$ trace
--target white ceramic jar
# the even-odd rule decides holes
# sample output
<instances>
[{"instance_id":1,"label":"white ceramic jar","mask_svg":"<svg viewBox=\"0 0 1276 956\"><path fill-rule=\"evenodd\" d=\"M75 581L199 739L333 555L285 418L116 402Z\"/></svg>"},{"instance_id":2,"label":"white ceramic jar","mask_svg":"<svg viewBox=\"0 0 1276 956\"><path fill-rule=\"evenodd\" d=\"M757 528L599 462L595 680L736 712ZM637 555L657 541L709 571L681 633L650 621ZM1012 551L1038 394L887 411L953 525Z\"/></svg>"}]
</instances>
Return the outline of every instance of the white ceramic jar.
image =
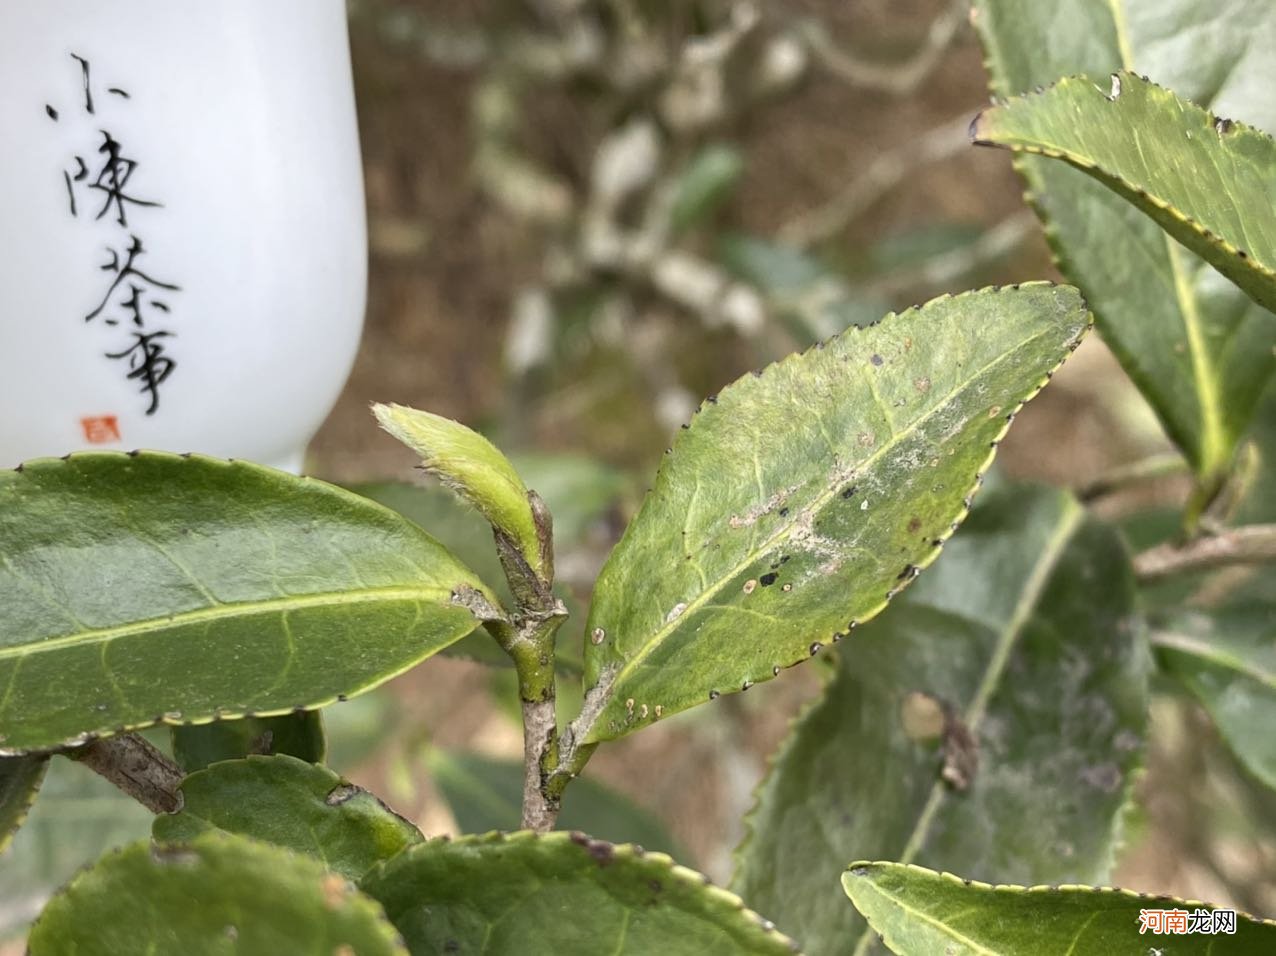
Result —
<instances>
[{"instance_id":1,"label":"white ceramic jar","mask_svg":"<svg viewBox=\"0 0 1276 956\"><path fill-rule=\"evenodd\" d=\"M330 409L350 370L362 326L366 286L366 229L344 0L41 0L0 4L0 397L0 466L84 448L150 448L244 458L298 471L306 445Z\"/></svg>"}]
</instances>

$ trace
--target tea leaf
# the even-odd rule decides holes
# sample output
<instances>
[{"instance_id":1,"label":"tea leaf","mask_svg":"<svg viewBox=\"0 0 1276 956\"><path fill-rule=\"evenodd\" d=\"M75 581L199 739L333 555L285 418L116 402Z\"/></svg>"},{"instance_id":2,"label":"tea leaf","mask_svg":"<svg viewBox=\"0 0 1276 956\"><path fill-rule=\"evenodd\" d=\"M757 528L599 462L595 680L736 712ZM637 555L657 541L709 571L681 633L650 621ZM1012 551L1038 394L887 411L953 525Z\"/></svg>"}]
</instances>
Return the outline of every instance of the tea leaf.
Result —
<instances>
[{"instance_id":1,"label":"tea leaf","mask_svg":"<svg viewBox=\"0 0 1276 956\"><path fill-rule=\"evenodd\" d=\"M188 842L209 830L223 830L317 857L329 868L355 881L374 865L423 840L416 828L393 812L366 790L353 786L332 771L288 756L251 756L241 760L225 761L187 776L180 786L185 805L178 814L157 816L152 830L156 840L168 843Z\"/></svg>"},{"instance_id":2,"label":"tea leaf","mask_svg":"<svg viewBox=\"0 0 1276 956\"><path fill-rule=\"evenodd\" d=\"M482 435L451 419L403 406L373 405L374 414L383 428L422 457L424 468L476 508L498 532L512 542L530 569L542 580L552 580L552 554L548 547L548 529L540 531L528 490L508 459Z\"/></svg>"},{"instance_id":3,"label":"tea leaf","mask_svg":"<svg viewBox=\"0 0 1276 956\"><path fill-rule=\"evenodd\" d=\"M152 846L149 840L136 843L107 857L82 874L52 900L30 932L29 956L116 956L123 953L178 953L201 956L233 952L242 956L333 956L336 952L357 956L406 956L407 951L377 905L315 859L229 834L207 834L186 845Z\"/></svg>"},{"instance_id":4,"label":"tea leaf","mask_svg":"<svg viewBox=\"0 0 1276 956\"><path fill-rule=\"evenodd\" d=\"M1145 734L1148 658L1135 618L1135 590L1130 564L1116 533L1090 518L1066 492L1007 484L979 503L941 561L885 615L839 651L837 673L818 702L798 721L758 793L732 888L795 933L812 956L866 951L866 927L837 891L836 877L851 858L876 857L919 863L1001 882L1094 882L1106 879Z\"/></svg>"},{"instance_id":5,"label":"tea leaf","mask_svg":"<svg viewBox=\"0 0 1276 956\"><path fill-rule=\"evenodd\" d=\"M1083 886L992 886L913 866L894 863L854 863L842 877L843 889L892 951L909 956L1072 956L1088 953L1144 955L1157 950L1184 956L1260 956L1276 948L1276 923L1234 914L1234 934L1222 930L1169 936L1140 933L1141 910L1178 910L1185 922L1203 917L1212 928L1214 905L1135 893L1118 889Z\"/></svg>"},{"instance_id":6,"label":"tea leaf","mask_svg":"<svg viewBox=\"0 0 1276 956\"><path fill-rule=\"evenodd\" d=\"M1027 198L1041 219L1061 269L1085 294L1104 338L1157 413L1167 431L1192 462L1205 498L1222 483L1266 383L1276 371L1276 321L1230 282L1123 199L1079 170L1041 157L1018 156L1014 164L1027 181ZM1061 17L1054 4L1028 0L974 0L972 18L983 42L993 95L1006 98L1078 73L1101 77L1120 70L1135 70L1219 115L1240 115L1256 127L1276 132L1276 100L1266 94L1276 83L1276 60L1268 54L1276 42L1276 5L1259 0L1075 0Z\"/></svg>"},{"instance_id":7,"label":"tea leaf","mask_svg":"<svg viewBox=\"0 0 1276 956\"><path fill-rule=\"evenodd\" d=\"M61 460L39 460L0 477L0 688L0 753L34 750L159 723L201 723L217 717L272 714L315 708L374 687L454 642L500 611L482 582L423 531L388 510L332 486L245 463L159 453L123 454L86 453Z\"/></svg>"},{"instance_id":8,"label":"tea leaf","mask_svg":"<svg viewBox=\"0 0 1276 956\"><path fill-rule=\"evenodd\" d=\"M618 737L670 714L775 676L879 613L937 554L969 508L969 500L1016 410L1036 393L1088 329L1089 315L1075 290L1042 283L942 298L864 329L851 329L825 344L732 384L704 406L675 443L647 499L600 574L585 631L585 710L570 729L575 746Z\"/></svg>"},{"instance_id":9,"label":"tea leaf","mask_svg":"<svg viewBox=\"0 0 1276 956\"><path fill-rule=\"evenodd\" d=\"M1271 206L1276 196L1276 142L1259 130L1214 115L1131 72L1113 73L1107 92L1085 77L1067 78L1039 93L1029 94L982 112L971 126L974 142L1060 159L1094 178L1150 216L1166 232L1228 277L1261 306L1276 312L1276 214Z\"/></svg>"},{"instance_id":10,"label":"tea leaf","mask_svg":"<svg viewBox=\"0 0 1276 956\"><path fill-rule=\"evenodd\" d=\"M427 841L372 870L360 885L363 891L379 901L413 952L505 952L533 956L562 956L568 952L676 956L734 956L738 954L791 954L797 948L762 918L746 909L742 901L662 854L602 842L578 833L523 833Z\"/></svg>"}]
</instances>

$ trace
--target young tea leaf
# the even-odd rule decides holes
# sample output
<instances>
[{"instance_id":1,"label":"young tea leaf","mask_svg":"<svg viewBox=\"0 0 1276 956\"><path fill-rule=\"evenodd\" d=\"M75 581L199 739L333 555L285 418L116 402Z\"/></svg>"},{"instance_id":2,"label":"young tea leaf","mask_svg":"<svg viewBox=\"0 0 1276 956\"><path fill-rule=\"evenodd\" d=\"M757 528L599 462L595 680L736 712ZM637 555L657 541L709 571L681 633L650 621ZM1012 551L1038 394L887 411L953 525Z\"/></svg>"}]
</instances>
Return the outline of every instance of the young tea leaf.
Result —
<instances>
[{"instance_id":1,"label":"young tea leaf","mask_svg":"<svg viewBox=\"0 0 1276 956\"><path fill-rule=\"evenodd\" d=\"M7 848L14 835L25 819L43 780L47 767L47 758L36 756L0 758L0 854Z\"/></svg>"},{"instance_id":2,"label":"young tea leaf","mask_svg":"<svg viewBox=\"0 0 1276 956\"><path fill-rule=\"evenodd\" d=\"M498 532L512 542L528 566L543 582L553 578L547 513L536 514L527 488L507 458L482 435L451 419L402 406L377 404L373 410L382 428L420 455L425 469L474 506Z\"/></svg>"},{"instance_id":3,"label":"young tea leaf","mask_svg":"<svg viewBox=\"0 0 1276 956\"><path fill-rule=\"evenodd\" d=\"M679 956L737 956L741 954L792 954L797 947L737 898L660 854L594 840L579 833L523 833L431 841L413 848L368 873L360 889L380 902L414 953L459 952L517 953L521 956L562 956L573 953Z\"/></svg>"},{"instance_id":4,"label":"young tea leaf","mask_svg":"<svg viewBox=\"0 0 1276 956\"><path fill-rule=\"evenodd\" d=\"M1124 71L1112 74L1106 91L1085 77L1067 78L1039 93L1028 94L979 113L970 131L975 143L1061 159L1089 175L1143 211L1175 239L1200 256L1271 312L1276 310L1276 143L1267 134L1238 122L1220 118L1133 73Z\"/></svg>"},{"instance_id":5,"label":"young tea leaf","mask_svg":"<svg viewBox=\"0 0 1276 956\"><path fill-rule=\"evenodd\" d=\"M1276 789L1276 666L1276 606L1264 601L1212 611L1180 611L1159 623L1154 646L1161 669L1177 678L1205 706L1225 741L1245 767L1268 786Z\"/></svg>"},{"instance_id":6,"label":"young tea leaf","mask_svg":"<svg viewBox=\"0 0 1276 956\"><path fill-rule=\"evenodd\" d=\"M844 890L892 952L913 956L1074 956L1104 954L1139 956L1160 952L1170 956L1259 956L1276 950L1276 924L1199 902L1144 895L1118 889L1083 886L992 886L910 865L866 862L851 864L842 878ZM1158 935L1147 932L1151 926L1164 926L1167 918L1172 928ZM1161 911L1178 914L1166 917L1151 915Z\"/></svg>"},{"instance_id":7,"label":"young tea leaf","mask_svg":"<svg viewBox=\"0 0 1276 956\"><path fill-rule=\"evenodd\" d=\"M184 956L212 956L232 952L241 956L335 956L407 956L407 952L379 906L317 860L229 834L206 834L185 845L155 845L143 840L109 856L81 874L52 900L30 933L29 956L118 956L125 953L180 953Z\"/></svg>"},{"instance_id":8,"label":"young tea leaf","mask_svg":"<svg viewBox=\"0 0 1276 956\"><path fill-rule=\"evenodd\" d=\"M374 865L423 839L414 826L394 813L370 793L349 783L330 770L282 754L222 762L188 776L180 785L185 804L178 814L157 816L152 832L156 840L169 843L187 842L210 830L228 831L319 858L329 868L355 881Z\"/></svg>"},{"instance_id":9,"label":"young tea leaf","mask_svg":"<svg viewBox=\"0 0 1276 956\"><path fill-rule=\"evenodd\" d=\"M648 497L600 574L586 628L584 710L571 729L572 746L618 737L662 717L772 677L872 618L931 561L968 511L970 498L1016 410L1036 393L1089 328L1089 314L1075 289L1039 283L946 297L835 339L733 384L704 406L677 440Z\"/></svg>"},{"instance_id":10,"label":"young tea leaf","mask_svg":"<svg viewBox=\"0 0 1276 956\"><path fill-rule=\"evenodd\" d=\"M1122 198L1078 169L1038 156L1017 156L1015 164L1027 183L1027 197L1041 219L1062 271L1083 290L1105 339L1192 464L1206 495L1221 484L1265 385L1276 371L1276 325L1271 315ZM1145 74L1206 109L1243 117L1258 128L1276 132L1276 99L1264 93L1276 84L1276 59L1268 55L1276 41L1276 3L1235 0L1075 0L1061 17L1056 5L1035 0L974 0L972 20L984 44L992 94L1004 99L1076 74L1104 77L1122 69Z\"/></svg>"},{"instance_id":11,"label":"young tea leaf","mask_svg":"<svg viewBox=\"0 0 1276 956\"><path fill-rule=\"evenodd\" d=\"M1115 532L1086 517L1078 502L1062 491L1009 484L989 491L938 562L893 608L838 654L838 669L821 698L798 722L759 791L731 888L794 933L811 956L866 952L871 934L838 892L836 880L850 858L875 857L917 862L991 880L1024 883L1106 880L1145 732L1148 656L1135 621L1135 590L1129 561Z\"/></svg>"},{"instance_id":12,"label":"young tea leaf","mask_svg":"<svg viewBox=\"0 0 1276 956\"><path fill-rule=\"evenodd\" d=\"M8 689L0 702L0 754L35 750L159 723L194 723L244 714L268 715L318 707L376 686L464 636L499 610L483 583L428 535L393 512L332 486L245 463L159 453L125 454L88 453L30 463L0 477L0 608L0 684Z\"/></svg>"}]
</instances>

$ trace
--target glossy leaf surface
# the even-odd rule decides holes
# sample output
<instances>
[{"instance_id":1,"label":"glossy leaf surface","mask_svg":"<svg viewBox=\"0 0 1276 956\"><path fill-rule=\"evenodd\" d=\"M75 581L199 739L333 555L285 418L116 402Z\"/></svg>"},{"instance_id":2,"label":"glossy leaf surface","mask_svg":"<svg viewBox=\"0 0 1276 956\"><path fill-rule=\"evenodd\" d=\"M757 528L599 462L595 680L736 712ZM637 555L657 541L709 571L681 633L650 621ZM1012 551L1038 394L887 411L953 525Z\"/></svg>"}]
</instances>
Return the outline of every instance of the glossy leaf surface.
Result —
<instances>
[{"instance_id":1,"label":"glossy leaf surface","mask_svg":"<svg viewBox=\"0 0 1276 956\"><path fill-rule=\"evenodd\" d=\"M448 752L431 748L426 761L431 777L452 810L462 833L479 834L494 830L511 830L517 827L521 818L523 771L521 763L514 760L500 760L476 754ZM556 827L563 830L597 833L610 842L637 844L647 850L676 854L676 847L661 823L621 794L586 775L573 781L564 799Z\"/></svg>"},{"instance_id":2,"label":"glossy leaf surface","mask_svg":"<svg viewBox=\"0 0 1276 956\"><path fill-rule=\"evenodd\" d=\"M511 540L532 570L543 579L552 578L552 554L543 551L528 490L508 459L483 436L458 422L435 414L397 405L374 405L373 410L382 428L420 455L425 469L474 506L493 527Z\"/></svg>"},{"instance_id":3,"label":"glossy leaf surface","mask_svg":"<svg viewBox=\"0 0 1276 956\"><path fill-rule=\"evenodd\" d=\"M330 868L352 879L359 879L371 866L422 840L419 831L366 790L352 785L330 770L287 756L253 756L242 760L226 761L190 775L180 784L185 804L178 814L157 816L152 832L157 840L170 843L187 842L208 830L221 829L316 857Z\"/></svg>"},{"instance_id":4,"label":"glossy leaf surface","mask_svg":"<svg viewBox=\"0 0 1276 956\"><path fill-rule=\"evenodd\" d=\"M373 687L459 639L495 611L482 583L431 537L390 511L329 485L245 463L154 453L136 455L91 453L40 461L0 475L0 603L7 610L0 626L0 749L10 752L53 747L70 740L161 723L201 723L216 717L314 708Z\"/></svg>"},{"instance_id":5,"label":"glossy leaf surface","mask_svg":"<svg viewBox=\"0 0 1276 956\"><path fill-rule=\"evenodd\" d=\"M568 952L676 956L734 956L738 954L791 954L796 947L734 896L708 884L700 875L675 864L669 857L593 840L581 834L554 833L540 836L525 832L426 842L371 871L360 887L381 903L413 953L480 952L526 956L563 956Z\"/></svg>"},{"instance_id":6,"label":"glossy leaf surface","mask_svg":"<svg viewBox=\"0 0 1276 956\"><path fill-rule=\"evenodd\" d=\"M1086 518L1080 506L1064 492L1011 484L991 491L945 549L946 555L889 612L838 651L838 670L821 698L797 723L760 789L732 884L735 891L794 933L811 956L863 951L869 941L863 922L845 904L835 882L849 860L868 856L913 861L990 880L1019 882L1098 881L1106 878L1132 773L1138 766L1145 726L1147 656L1136 629L1133 572L1115 532Z\"/></svg>"},{"instance_id":7,"label":"glossy leaf surface","mask_svg":"<svg viewBox=\"0 0 1276 956\"><path fill-rule=\"evenodd\" d=\"M1276 788L1276 673L1276 606L1266 602L1253 602L1207 613L1198 611L1179 611L1158 625L1155 648L1160 668L1180 680L1208 711L1225 741L1242 764L1269 787Z\"/></svg>"},{"instance_id":8,"label":"glossy leaf surface","mask_svg":"<svg viewBox=\"0 0 1276 956\"><path fill-rule=\"evenodd\" d=\"M7 848L14 834L25 819L44 777L47 767L47 759L39 756L0 758L0 854Z\"/></svg>"},{"instance_id":9,"label":"glossy leaf surface","mask_svg":"<svg viewBox=\"0 0 1276 956\"><path fill-rule=\"evenodd\" d=\"M327 753L322 716L318 710L272 717L243 718L196 726L179 726L171 728L174 758L187 773L203 769L212 763L240 758L253 754L288 754L310 763L322 763Z\"/></svg>"},{"instance_id":10,"label":"glossy leaf surface","mask_svg":"<svg viewBox=\"0 0 1276 956\"><path fill-rule=\"evenodd\" d=\"M1276 369L1276 327L1270 314L1124 199L1078 170L1047 158L1026 156L1015 160L1027 183L1027 197L1042 220L1062 271L1083 290L1105 339L1158 414L1171 438L1184 450L1207 489L1221 481L1263 389ZM983 41L993 94L1004 99L1079 73L1101 78L1120 70L1136 71L1220 116L1239 117L1268 133L1276 131L1276 100L1267 93L1276 83L1276 61L1268 53L1276 44L1276 6L1265 0L1073 0L1062 17L1057 5L1036 0L974 0L973 21Z\"/></svg>"},{"instance_id":11,"label":"glossy leaf surface","mask_svg":"<svg viewBox=\"0 0 1276 956\"><path fill-rule=\"evenodd\" d=\"M1152 218L1162 229L1212 265L1268 310L1276 310L1276 143L1267 134L1239 122L1224 120L1129 71L1112 74L1107 91L1083 76L1063 79L1041 92L1026 95L980 113L970 131L975 142L1060 159L1092 176Z\"/></svg>"},{"instance_id":12,"label":"glossy leaf surface","mask_svg":"<svg viewBox=\"0 0 1276 956\"><path fill-rule=\"evenodd\" d=\"M234 953L243 956L403 956L406 952L379 906L355 890L349 882L308 857L239 837L209 833L190 844L154 847L146 840L110 855L80 875L50 903L34 927L29 940L29 956L118 956L125 953L178 953L188 956Z\"/></svg>"},{"instance_id":13,"label":"glossy leaf surface","mask_svg":"<svg viewBox=\"0 0 1276 956\"><path fill-rule=\"evenodd\" d=\"M677 440L642 508L600 573L586 630L584 714L573 729L580 743L619 737L658 718L775 676L875 615L934 558L968 509L968 501L1014 413L1043 383L1084 335L1090 318L1075 290L1042 283L942 298L864 329L851 329L822 346L740 379L703 407Z\"/></svg>"},{"instance_id":14,"label":"glossy leaf surface","mask_svg":"<svg viewBox=\"0 0 1276 956\"><path fill-rule=\"evenodd\" d=\"M1139 932L1141 910L1178 910L1185 925L1194 925L1203 916L1212 928L1211 904L1136 894L1125 890L1079 886L1049 887L994 886L966 881L953 875L894 863L856 863L841 878L846 892L893 952L913 956L1074 956L1091 953L1115 956L1142 956L1159 951L1168 956L1259 956L1276 950L1276 923L1234 914L1235 933L1219 932L1161 935Z\"/></svg>"}]
</instances>

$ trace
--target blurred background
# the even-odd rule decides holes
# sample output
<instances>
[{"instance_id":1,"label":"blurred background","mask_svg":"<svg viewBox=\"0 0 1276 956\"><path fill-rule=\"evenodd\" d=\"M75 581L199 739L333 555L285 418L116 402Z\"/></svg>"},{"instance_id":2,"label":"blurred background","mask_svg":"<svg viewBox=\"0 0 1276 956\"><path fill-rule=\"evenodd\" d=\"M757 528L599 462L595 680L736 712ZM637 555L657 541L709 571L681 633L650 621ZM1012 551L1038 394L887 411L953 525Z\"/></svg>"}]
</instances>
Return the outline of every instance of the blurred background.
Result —
<instances>
[{"instance_id":1,"label":"blurred background","mask_svg":"<svg viewBox=\"0 0 1276 956\"><path fill-rule=\"evenodd\" d=\"M966 127L988 98L980 51L963 3L949 0L770 0L351 0L351 38L366 176L371 264L367 327L352 379L312 447L308 473L340 483L415 481L413 455L375 427L368 404L394 401L450 416L483 431L510 454L555 511L559 573L577 612L560 633L568 662L578 657L588 585L646 489L671 436L702 400L744 372L893 309L973 287L1059 277L1006 153L970 147ZM485 825L515 828L521 735L511 672L441 656L367 697L327 710L336 766L433 834ZM824 664L817 660L747 694L731 695L600 749L584 775L630 800L620 833L595 825L596 836L652 842L725 883L753 790L790 722L819 690ZM1116 883L1273 913L1276 805L1219 747L1208 722L1181 697L1159 697L1154 736ZM1116 466L1170 451L1153 417L1096 335L1017 419L998 460L1008 476L1084 488ZM1102 513L1117 520L1138 506L1179 504L1188 485L1173 476L1101 501ZM491 543L482 525L441 502L421 522L449 542L486 553ZM566 796L585 815L593 802L585 785ZM390 501L396 490L378 484L369 490Z\"/></svg>"}]
</instances>

